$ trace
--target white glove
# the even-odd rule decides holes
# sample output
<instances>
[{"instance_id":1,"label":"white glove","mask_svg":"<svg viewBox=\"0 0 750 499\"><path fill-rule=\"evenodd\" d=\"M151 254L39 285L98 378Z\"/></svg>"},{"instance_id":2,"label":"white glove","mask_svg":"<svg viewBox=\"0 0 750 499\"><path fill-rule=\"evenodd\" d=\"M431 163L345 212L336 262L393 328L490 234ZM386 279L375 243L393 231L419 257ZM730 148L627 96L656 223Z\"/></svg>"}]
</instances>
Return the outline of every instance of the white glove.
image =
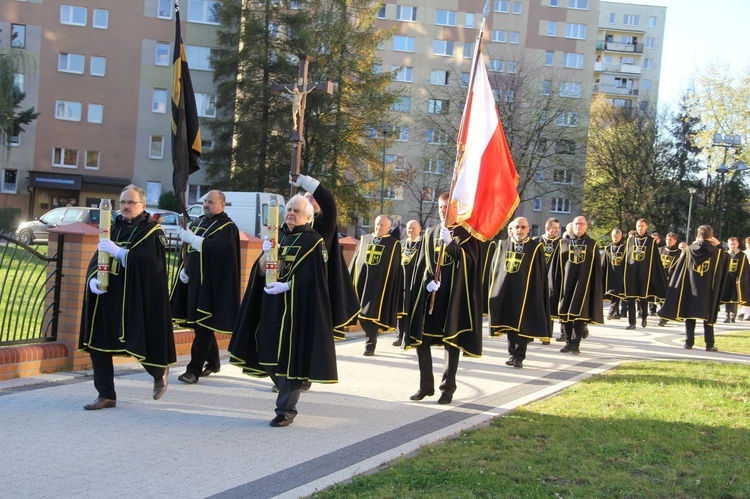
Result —
<instances>
[{"instance_id":1,"label":"white glove","mask_svg":"<svg viewBox=\"0 0 750 499\"><path fill-rule=\"evenodd\" d=\"M320 183L320 182L312 177L300 174L298 175L296 180L292 180L292 177L290 173L289 182L292 186L299 187L303 189L307 192L312 193L316 190Z\"/></svg>"},{"instance_id":2,"label":"white glove","mask_svg":"<svg viewBox=\"0 0 750 499\"><path fill-rule=\"evenodd\" d=\"M433 281L428 282L426 286L426 290L431 293L432 292L437 291L440 287L440 281L437 281L437 282L433 280Z\"/></svg>"},{"instance_id":3,"label":"white glove","mask_svg":"<svg viewBox=\"0 0 750 499\"><path fill-rule=\"evenodd\" d=\"M102 290L97 287L100 283L100 282L97 278L92 278L89 282L89 287L91 291L92 292L97 295L101 295L107 292L106 290Z\"/></svg>"},{"instance_id":4,"label":"white glove","mask_svg":"<svg viewBox=\"0 0 750 499\"><path fill-rule=\"evenodd\" d=\"M262 245L262 249L264 253L267 252L272 249L273 244L269 241L268 237L265 237L263 242Z\"/></svg>"},{"instance_id":5,"label":"white glove","mask_svg":"<svg viewBox=\"0 0 750 499\"><path fill-rule=\"evenodd\" d=\"M285 282L277 282L279 281L268 284L264 289L267 294L274 295L283 293L289 291L289 285Z\"/></svg>"},{"instance_id":6,"label":"white glove","mask_svg":"<svg viewBox=\"0 0 750 499\"><path fill-rule=\"evenodd\" d=\"M105 252L120 260L123 266L125 266L125 257L127 250L119 246L110 240L108 239L101 239L98 244L98 250L101 252Z\"/></svg>"},{"instance_id":7,"label":"white glove","mask_svg":"<svg viewBox=\"0 0 750 499\"><path fill-rule=\"evenodd\" d=\"M187 284L189 281L189 277L184 268L182 269L181 269L179 274L179 278L182 283Z\"/></svg>"},{"instance_id":8,"label":"white glove","mask_svg":"<svg viewBox=\"0 0 750 499\"><path fill-rule=\"evenodd\" d=\"M183 241L191 245L196 251L201 252L202 248L203 237L198 236L191 231L186 229L182 229L179 234L179 238Z\"/></svg>"},{"instance_id":9,"label":"white glove","mask_svg":"<svg viewBox=\"0 0 750 499\"><path fill-rule=\"evenodd\" d=\"M449 245L453 240L451 233L449 229L445 227L442 227L440 231L440 239L443 241L445 245Z\"/></svg>"}]
</instances>

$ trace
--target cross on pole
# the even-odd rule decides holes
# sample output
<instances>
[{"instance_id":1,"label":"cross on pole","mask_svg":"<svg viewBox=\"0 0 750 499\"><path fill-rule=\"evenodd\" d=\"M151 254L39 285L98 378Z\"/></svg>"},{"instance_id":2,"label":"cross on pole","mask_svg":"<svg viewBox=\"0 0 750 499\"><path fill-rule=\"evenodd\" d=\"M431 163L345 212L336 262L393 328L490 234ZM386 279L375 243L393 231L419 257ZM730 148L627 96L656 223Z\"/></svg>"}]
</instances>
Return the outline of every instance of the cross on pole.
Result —
<instances>
[{"instance_id":1,"label":"cross on pole","mask_svg":"<svg viewBox=\"0 0 750 499\"><path fill-rule=\"evenodd\" d=\"M296 179L300 172L300 168L304 126L304 121L307 95L312 92L323 92L327 94L332 94L334 90L334 83L329 81L324 83L308 84L307 76L309 63L312 58L307 55L298 55L299 65L299 72L297 84L272 84L272 92L277 95L292 95L292 109L293 131L291 136L292 148L292 155L290 173L292 179ZM290 198L294 193L294 185L290 189Z\"/></svg>"}]
</instances>

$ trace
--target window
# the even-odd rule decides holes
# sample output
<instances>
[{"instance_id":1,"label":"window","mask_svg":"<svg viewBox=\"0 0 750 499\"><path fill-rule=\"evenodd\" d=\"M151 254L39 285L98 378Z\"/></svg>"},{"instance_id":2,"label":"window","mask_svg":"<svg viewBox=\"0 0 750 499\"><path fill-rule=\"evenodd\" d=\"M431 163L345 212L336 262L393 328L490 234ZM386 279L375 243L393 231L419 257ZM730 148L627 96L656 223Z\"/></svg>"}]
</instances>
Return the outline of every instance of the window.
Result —
<instances>
[{"instance_id":1,"label":"window","mask_svg":"<svg viewBox=\"0 0 750 499\"><path fill-rule=\"evenodd\" d=\"M150 137L149 158L154 159L163 159L164 153L163 155L164 143L164 137L160 135L151 135Z\"/></svg>"},{"instance_id":2,"label":"window","mask_svg":"<svg viewBox=\"0 0 750 499\"><path fill-rule=\"evenodd\" d=\"M397 6L396 11L396 20L402 21L406 21L415 22L417 19L417 8L409 6Z\"/></svg>"},{"instance_id":3,"label":"window","mask_svg":"<svg viewBox=\"0 0 750 499\"><path fill-rule=\"evenodd\" d=\"M656 28L657 26L657 17L653 16L649 16L648 21L648 27L651 28Z\"/></svg>"},{"instance_id":4,"label":"window","mask_svg":"<svg viewBox=\"0 0 750 499\"><path fill-rule=\"evenodd\" d=\"M647 79L645 79L641 81L641 90L645 91L649 91L651 88L651 80Z\"/></svg>"},{"instance_id":5,"label":"window","mask_svg":"<svg viewBox=\"0 0 750 499\"><path fill-rule=\"evenodd\" d=\"M103 120L103 104L88 104L87 122L92 123L96 123L100 124Z\"/></svg>"},{"instance_id":6,"label":"window","mask_svg":"<svg viewBox=\"0 0 750 499\"><path fill-rule=\"evenodd\" d=\"M456 11L440 10L436 10L435 24L441 26L456 26Z\"/></svg>"},{"instance_id":7,"label":"window","mask_svg":"<svg viewBox=\"0 0 750 499\"><path fill-rule=\"evenodd\" d=\"M558 114L557 119L558 126L573 127L577 126L578 112L567 111L566 112L562 112Z\"/></svg>"},{"instance_id":8,"label":"window","mask_svg":"<svg viewBox=\"0 0 750 499\"><path fill-rule=\"evenodd\" d=\"M584 58L583 54L571 53L564 53L563 60L563 67L568 68L583 69L584 65Z\"/></svg>"},{"instance_id":9,"label":"window","mask_svg":"<svg viewBox=\"0 0 750 499\"><path fill-rule=\"evenodd\" d=\"M446 70L432 70L430 77L430 83L434 85L450 85L450 72Z\"/></svg>"},{"instance_id":10,"label":"window","mask_svg":"<svg viewBox=\"0 0 750 499\"><path fill-rule=\"evenodd\" d=\"M146 200L147 204L157 205L161 194L161 182L157 181L148 181L146 191Z\"/></svg>"},{"instance_id":11,"label":"window","mask_svg":"<svg viewBox=\"0 0 750 499\"><path fill-rule=\"evenodd\" d=\"M520 33L518 32L511 32L510 35L510 43L513 44L518 44L519 42L520 37Z\"/></svg>"},{"instance_id":12,"label":"window","mask_svg":"<svg viewBox=\"0 0 750 499\"><path fill-rule=\"evenodd\" d=\"M216 111L215 104L216 96L213 94L209 94L195 92L196 105L199 117L216 117Z\"/></svg>"},{"instance_id":13,"label":"window","mask_svg":"<svg viewBox=\"0 0 750 499\"><path fill-rule=\"evenodd\" d=\"M654 49L655 47L655 38L653 37L647 37L646 40L646 48L649 49Z\"/></svg>"},{"instance_id":14,"label":"window","mask_svg":"<svg viewBox=\"0 0 750 499\"><path fill-rule=\"evenodd\" d=\"M92 24L92 28L103 29L108 29L108 10L98 9L93 9Z\"/></svg>"},{"instance_id":15,"label":"window","mask_svg":"<svg viewBox=\"0 0 750 499\"><path fill-rule=\"evenodd\" d=\"M653 68L653 59L649 58L645 58L644 61L644 66L643 64L644 69L648 70L652 70Z\"/></svg>"},{"instance_id":16,"label":"window","mask_svg":"<svg viewBox=\"0 0 750 499\"><path fill-rule=\"evenodd\" d=\"M508 13L509 11L509 1L497 0L495 0L494 5L494 12L504 13Z\"/></svg>"},{"instance_id":17,"label":"window","mask_svg":"<svg viewBox=\"0 0 750 499\"><path fill-rule=\"evenodd\" d=\"M60 53L58 59L58 71L62 72L66 72L80 74L84 73L85 56L78 54Z\"/></svg>"},{"instance_id":18,"label":"window","mask_svg":"<svg viewBox=\"0 0 750 499\"><path fill-rule=\"evenodd\" d=\"M566 31L565 37L567 38L585 40L586 38L586 24L565 23Z\"/></svg>"},{"instance_id":19,"label":"window","mask_svg":"<svg viewBox=\"0 0 750 499\"><path fill-rule=\"evenodd\" d=\"M473 56L473 43L464 43L463 46L463 57L467 59L471 59Z\"/></svg>"},{"instance_id":20,"label":"window","mask_svg":"<svg viewBox=\"0 0 750 499\"><path fill-rule=\"evenodd\" d=\"M639 26L640 24L640 16L638 15L628 14L624 14L623 17L623 24L627 26Z\"/></svg>"},{"instance_id":21,"label":"window","mask_svg":"<svg viewBox=\"0 0 750 499\"><path fill-rule=\"evenodd\" d=\"M460 86L463 87L468 87L470 78L470 73L466 72L462 72L461 75L460 82Z\"/></svg>"},{"instance_id":22,"label":"window","mask_svg":"<svg viewBox=\"0 0 750 499\"><path fill-rule=\"evenodd\" d=\"M440 158L429 158L425 160L424 168L424 172L434 174L443 174L445 170L445 160Z\"/></svg>"},{"instance_id":23,"label":"window","mask_svg":"<svg viewBox=\"0 0 750 499\"><path fill-rule=\"evenodd\" d=\"M374 64L372 68L373 72L373 74L381 74L382 72L382 65L378 64Z\"/></svg>"},{"instance_id":24,"label":"window","mask_svg":"<svg viewBox=\"0 0 750 499\"><path fill-rule=\"evenodd\" d=\"M495 59L490 59L488 67L488 71L493 72L503 72L504 70L504 62L503 60Z\"/></svg>"},{"instance_id":25,"label":"window","mask_svg":"<svg viewBox=\"0 0 750 499\"><path fill-rule=\"evenodd\" d=\"M444 114L442 115L448 114L449 106L449 100L433 99L428 99L428 114Z\"/></svg>"},{"instance_id":26,"label":"window","mask_svg":"<svg viewBox=\"0 0 750 499\"><path fill-rule=\"evenodd\" d=\"M621 64L630 65L635 65L636 61L635 57L620 57L619 59L619 63Z\"/></svg>"},{"instance_id":27,"label":"window","mask_svg":"<svg viewBox=\"0 0 750 499\"><path fill-rule=\"evenodd\" d=\"M555 154L562 154L571 155L575 154L575 147L576 149L575 141L571 140L562 139L555 141Z\"/></svg>"},{"instance_id":28,"label":"window","mask_svg":"<svg viewBox=\"0 0 750 499\"><path fill-rule=\"evenodd\" d=\"M588 8L588 0L568 0L568 8L574 9L587 10Z\"/></svg>"},{"instance_id":29,"label":"window","mask_svg":"<svg viewBox=\"0 0 750 499\"><path fill-rule=\"evenodd\" d=\"M554 62L554 51L546 51L545 54L545 66L553 66Z\"/></svg>"},{"instance_id":30,"label":"window","mask_svg":"<svg viewBox=\"0 0 750 499\"><path fill-rule=\"evenodd\" d=\"M508 61L507 68L507 72L512 74L516 73L518 63L515 61Z\"/></svg>"},{"instance_id":31,"label":"window","mask_svg":"<svg viewBox=\"0 0 750 499\"><path fill-rule=\"evenodd\" d=\"M491 39L492 42L501 43L506 43L507 39L507 31L503 30L492 30Z\"/></svg>"},{"instance_id":32,"label":"window","mask_svg":"<svg viewBox=\"0 0 750 499\"><path fill-rule=\"evenodd\" d=\"M79 26L86 26L87 10L86 8L77 6L61 5L60 23L63 24Z\"/></svg>"},{"instance_id":33,"label":"window","mask_svg":"<svg viewBox=\"0 0 750 499\"><path fill-rule=\"evenodd\" d=\"M393 81L409 82L413 82L412 75L413 68L409 67L399 67L393 74Z\"/></svg>"},{"instance_id":34,"label":"window","mask_svg":"<svg viewBox=\"0 0 750 499\"><path fill-rule=\"evenodd\" d=\"M165 42L157 42L156 46L155 57L155 66L170 66L170 44Z\"/></svg>"},{"instance_id":35,"label":"window","mask_svg":"<svg viewBox=\"0 0 750 499\"><path fill-rule=\"evenodd\" d=\"M551 81L547 80L544 80L542 84L542 95L549 96L551 93Z\"/></svg>"},{"instance_id":36,"label":"window","mask_svg":"<svg viewBox=\"0 0 750 499\"><path fill-rule=\"evenodd\" d=\"M616 24L616 13L610 13L609 20L609 24L613 25Z\"/></svg>"},{"instance_id":37,"label":"window","mask_svg":"<svg viewBox=\"0 0 750 499\"><path fill-rule=\"evenodd\" d=\"M0 192L13 194L17 193L17 182L18 170L12 169L3 169L2 184L0 187Z\"/></svg>"},{"instance_id":38,"label":"window","mask_svg":"<svg viewBox=\"0 0 750 499\"><path fill-rule=\"evenodd\" d=\"M52 166L66 167L71 168L77 168L78 162L78 150L74 149L58 148L54 148L53 151Z\"/></svg>"},{"instance_id":39,"label":"window","mask_svg":"<svg viewBox=\"0 0 750 499\"><path fill-rule=\"evenodd\" d=\"M466 13L465 22L465 27L468 28L474 28L475 16L473 13Z\"/></svg>"},{"instance_id":40,"label":"window","mask_svg":"<svg viewBox=\"0 0 750 499\"><path fill-rule=\"evenodd\" d=\"M385 4L381 4L379 9L377 13L377 18L380 19L386 19L386 8Z\"/></svg>"},{"instance_id":41,"label":"window","mask_svg":"<svg viewBox=\"0 0 750 499\"><path fill-rule=\"evenodd\" d=\"M401 126L398 132L398 136L396 137L396 141L401 142L408 142L409 129L408 126Z\"/></svg>"},{"instance_id":42,"label":"window","mask_svg":"<svg viewBox=\"0 0 750 499\"><path fill-rule=\"evenodd\" d=\"M553 183L562 184L572 184L572 171L565 169L553 169Z\"/></svg>"},{"instance_id":43,"label":"window","mask_svg":"<svg viewBox=\"0 0 750 499\"><path fill-rule=\"evenodd\" d=\"M222 2L210 0L190 0L188 6L188 21L193 22L211 24L219 24L218 20L215 15L216 10L217 10Z\"/></svg>"},{"instance_id":44,"label":"window","mask_svg":"<svg viewBox=\"0 0 750 499\"><path fill-rule=\"evenodd\" d=\"M163 19L172 19L173 8L174 2L173 0L158 0L158 10L157 17Z\"/></svg>"},{"instance_id":45,"label":"window","mask_svg":"<svg viewBox=\"0 0 750 499\"><path fill-rule=\"evenodd\" d=\"M201 142L201 150L204 152L210 151L214 149L214 141L211 139L202 139Z\"/></svg>"},{"instance_id":46,"label":"window","mask_svg":"<svg viewBox=\"0 0 750 499\"><path fill-rule=\"evenodd\" d=\"M539 197L535 197L537 198L534 198L532 207L533 211L541 211L542 205L542 199Z\"/></svg>"},{"instance_id":47,"label":"window","mask_svg":"<svg viewBox=\"0 0 750 499\"><path fill-rule=\"evenodd\" d=\"M448 56L453 56L454 41L437 40L433 40L433 55Z\"/></svg>"},{"instance_id":48,"label":"window","mask_svg":"<svg viewBox=\"0 0 750 499\"><path fill-rule=\"evenodd\" d=\"M20 49L24 49L26 42L26 26L21 24L11 24L11 47Z\"/></svg>"},{"instance_id":49,"label":"window","mask_svg":"<svg viewBox=\"0 0 750 499\"><path fill-rule=\"evenodd\" d=\"M522 3L518 1L514 1L513 4L513 8L512 13L516 15L520 15L522 12Z\"/></svg>"},{"instance_id":50,"label":"window","mask_svg":"<svg viewBox=\"0 0 750 499\"><path fill-rule=\"evenodd\" d=\"M105 76L106 70L106 57L92 56L90 59L90 75L95 76Z\"/></svg>"},{"instance_id":51,"label":"window","mask_svg":"<svg viewBox=\"0 0 750 499\"><path fill-rule=\"evenodd\" d=\"M100 166L100 151L87 150L85 153L85 160L84 169L94 169L98 170Z\"/></svg>"},{"instance_id":52,"label":"window","mask_svg":"<svg viewBox=\"0 0 750 499\"><path fill-rule=\"evenodd\" d=\"M422 198L422 202L434 202L435 194L435 188L426 187L424 189L423 187Z\"/></svg>"},{"instance_id":53,"label":"window","mask_svg":"<svg viewBox=\"0 0 750 499\"><path fill-rule=\"evenodd\" d=\"M392 104L390 109L393 111L402 112L410 112L410 101L411 101L410 97L400 97Z\"/></svg>"},{"instance_id":54,"label":"window","mask_svg":"<svg viewBox=\"0 0 750 499\"><path fill-rule=\"evenodd\" d=\"M185 45L186 56L190 70L200 70L211 71L210 62L211 51L210 47L190 45Z\"/></svg>"},{"instance_id":55,"label":"window","mask_svg":"<svg viewBox=\"0 0 750 499\"><path fill-rule=\"evenodd\" d=\"M399 36L393 36L393 51L410 52L414 53L415 49L415 37Z\"/></svg>"},{"instance_id":56,"label":"window","mask_svg":"<svg viewBox=\"0 0 750 499\"><path fill-rule=\"evenodd\" d=\"M56 105L55 118L59 120L80 121L81 119L82 104L79 102L57 100Z\"/></svg>"},{"instance_id":57,"label":"window","mask_svg":"<svg viewBox=\"0 0 750 499\"><path fill-rule=\"evenodd\" d=\"M555 213L570 213L570 203L569 199L561 198L551 198L551 207L550 212Z\"/></svg>"},{"instance_id":58,"label":"window","mask_svg":"<svg viewBox=\"0 0 750 499\"><path fill-rule=\"evenodd\" d=\"M163 89L156 88L153 89L152 106L152 112L159 113L166 113L167 109L167 90Z\"/></svg>"},{"instance_id":59,"label":"window","mask_svg":"<svg viewBox=\"0 0 750 499\"><path fill-rule=\"evenodd\" d=\"M511 103L515 102L515 91L513 90L506 90L503 95L503 97L506 103Z\"/></svg>"},{"instance_id":60,"label":"window","mask_svg":"<svg viewBox=\"0 0 750 499\"><path fill-rule=\"evenodd\" d=\"M559 0L550 0L550 6L553 7L558 7L559 5Z\"/></svg>"},{"instance_id":61,"label":"window","mask_svg":"<svg viewBox=\"0 0 750 499\"><path fill-rule=\"evenodd\" d=\"M430 144L447 144L447 135L443 132L433 129L426 129L426 142Z\"/></svg>"},{"instance_id":62,"label":"window","mask_svg":"<svg viewBox=\"0 0 750 499\"><path fill-rule=\"evenodd\" d=\"M548 25L548 31L547 36L551 37L555 37L557 32L557 23L549 20Z\"/></svg>"},{"instance_id":63,"label":"window","mask_svg":"<svg viewBox=\"0 0 750 499\"><path fill-rule=\"evenodd\" d=\"M581 94L581 83L567 82L563 82L560 87L560 97L580 98Z\"/></svg>"}]
</instances>

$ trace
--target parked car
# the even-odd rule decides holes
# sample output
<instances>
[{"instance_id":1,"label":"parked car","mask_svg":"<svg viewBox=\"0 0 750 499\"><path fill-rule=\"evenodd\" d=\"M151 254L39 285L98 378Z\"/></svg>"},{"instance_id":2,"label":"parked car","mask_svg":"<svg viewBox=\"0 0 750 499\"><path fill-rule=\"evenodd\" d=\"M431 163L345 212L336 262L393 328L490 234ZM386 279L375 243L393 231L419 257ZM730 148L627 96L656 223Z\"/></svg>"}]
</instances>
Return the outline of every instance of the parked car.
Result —
<instances>
[{"instance_id":1,"label":"parked car","mask_svg":"<svg viewBox=\"0 0 750 499\"><path fill-rule=\"evenodd\" d=\"M47 244L49 239L48 231L52 228L77 222L81 222L96 227L99 225L99 209L97 208L71 206L53 209L35 220L20 223L15 232L14 237L23 244Z\"/></svg>"},{"instance_id":2,"label":"parked car","mask_svg":"<svg viewBox=\"0 0 750 499\"><path fill-rule=\"evenodd\" d=\"M182 247L182 242L178 236L183 227L182 223L183 219L183 216L175 212L167 210L160 210L152 212L151 216L155 221L159 222L169 241L169 249L178 249Z\"/></svg>"}]
</instances>

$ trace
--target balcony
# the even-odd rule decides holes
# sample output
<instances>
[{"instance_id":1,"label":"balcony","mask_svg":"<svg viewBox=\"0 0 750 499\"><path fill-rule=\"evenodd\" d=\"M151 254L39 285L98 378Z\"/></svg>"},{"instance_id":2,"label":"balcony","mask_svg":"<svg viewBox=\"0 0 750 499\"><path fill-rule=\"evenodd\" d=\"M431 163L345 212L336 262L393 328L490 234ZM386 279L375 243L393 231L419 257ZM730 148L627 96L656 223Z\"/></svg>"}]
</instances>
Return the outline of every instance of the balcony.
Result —
<instances>
[{"instance_id":1,"label":"balcony","mask_svg":"<svg viewBox=\"0 0 750 499\"><path fill-rule=\"evenodd\" d=\"M616 73L635 74L640 75L642 71L640 66L630 64L608 63L604 63L600 61L596 61L594 67L594 72Z\"/></svg>"},{"instance_id":2,"label":"balcony","mask_svg":"<svg viewBox=\"0 0 750 499\"><path fill-rule=\"evenodd\" d=\"M624 87L613 84L608 84L596 83L593 87L593 93L602 93L612 95L639 96L639 89L636 89Z\"/></svg>"},{"instance_id":3,"label":"balcony","mask_svg":"<svg viewBox=\"0 0 750 499\"><path fill-rule=\"evenodd\" d=\"M617 52L638 53L643 53L644 45L641 43L629 43L600 40L596 42L596 50L604 50Z\"/></svg>"}]
</instances>

